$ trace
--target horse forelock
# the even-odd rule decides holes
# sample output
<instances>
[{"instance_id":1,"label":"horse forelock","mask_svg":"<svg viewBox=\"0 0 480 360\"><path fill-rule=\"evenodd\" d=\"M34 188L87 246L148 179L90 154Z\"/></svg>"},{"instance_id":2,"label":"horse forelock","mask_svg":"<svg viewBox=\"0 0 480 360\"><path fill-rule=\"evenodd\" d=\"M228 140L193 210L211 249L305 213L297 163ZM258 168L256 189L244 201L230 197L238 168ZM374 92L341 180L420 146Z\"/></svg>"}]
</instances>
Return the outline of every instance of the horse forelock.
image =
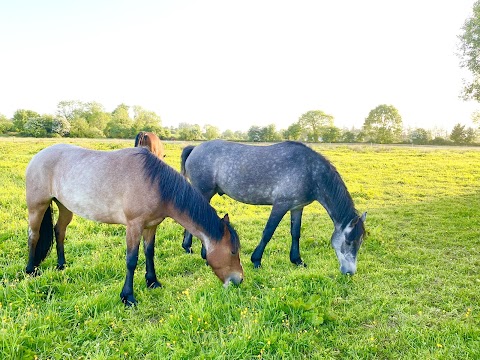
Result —
<instances>
[{"instance_id":1,"label":"horse forelock","mask_svg":"<svg viewBox=\"0 0 480 360\"><path fill-rule=\"evenodd\" d=\"M141 148L138 154L142 156L144 175L158 190L160 198L165 202L170 203L178 212L185 213L196 223L201 225L211 238L216 241L220 241L223 237L224 231L223 223L217 214L215 210L201 194L189 184L187 180L174 169L159 159L145 148Z\"/></svg>"}]
</instances>

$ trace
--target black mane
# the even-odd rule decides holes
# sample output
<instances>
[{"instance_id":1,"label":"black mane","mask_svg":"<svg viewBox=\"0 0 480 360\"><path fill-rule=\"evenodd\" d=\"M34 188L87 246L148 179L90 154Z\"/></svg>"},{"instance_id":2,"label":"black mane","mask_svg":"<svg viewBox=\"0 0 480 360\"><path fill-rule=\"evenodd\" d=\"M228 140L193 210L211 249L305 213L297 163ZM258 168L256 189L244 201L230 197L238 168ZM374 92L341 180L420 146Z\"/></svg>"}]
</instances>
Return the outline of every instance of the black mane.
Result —
<instances>
[{"instance_id":1,"label":"black mane","mask_svg":"<svg viewBox=\"0 0 480 360\"><path fill-rule=\"evenodd\" d=\"M319 160L322 164L326 171L322 172L322 174L318 174L320 178L319 186L328 200L328 207L332 213L331 216L341 223L343 227L347 226L349 222L359 215L358 214L354 207L353 200L343 180L334 165L326 158L321 154L311 149L309 149L317 155ZM304 146L308 148L305 144Z\"/></svg>"},{"instance_id":2,"label":"black mane","mask_svg":"<svg viewBox=\"0 0 480 360\"><path fill-rule=\"evenodd\" d=\"M163 201L171 203L179 211L187 214L195 223L200 224L212 239L219 241L223 237L224 231L224 222L219 218L215 210L201 194L189 184L187 180L174 169L159 159L146 149L142 148L139 153L142 158L146 178L153 184L157 184L159 193ZM234 249L238 248L238 236L232 227L228 225L231 235L232 246Z\"/></svg>"}]
</instances>

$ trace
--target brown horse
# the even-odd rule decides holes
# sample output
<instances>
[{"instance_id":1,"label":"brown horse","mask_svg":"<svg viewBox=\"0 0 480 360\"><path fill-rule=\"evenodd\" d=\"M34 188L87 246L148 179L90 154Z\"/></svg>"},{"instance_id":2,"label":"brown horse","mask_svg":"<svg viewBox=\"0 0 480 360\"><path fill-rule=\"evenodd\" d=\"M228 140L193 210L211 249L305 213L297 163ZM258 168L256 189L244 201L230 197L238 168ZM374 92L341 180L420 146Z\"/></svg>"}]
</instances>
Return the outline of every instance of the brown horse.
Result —
<instances>
[{"instance_id":1,"label":"brown horse","mask_svg":"<svg viewBox=\"0 0 480 360\"><path fill-rule=\"evenodd\" d=\"M146 282L149 289L161 286L157 279L154 267L154 247L156 228L166 217L171 217L200 239L207 250L207 262L226 287L231 282L238 284L243 281L243 270L239 256L239 240L237 234L230 224L227 214L222 220L205 199L175 170L143 148L131 148L113 151L96 151L65 144L57 144L42 150L31 159L26 171L26 197L28 210L29 232L28 240L29 256L26 272L32 274L46 257L53 244L53 232L55 233L58 265L59 270L65 266L64 242L67 225L71 222L74 213L86 218L100 222L126 225L126 279L120 295L122 302L128 305L136 304L133 292L133 276L137 264L140 240L143 234L146 263ZM59 215L55 228L52 221L52 200L58 205Z\"/></svg>"},{"instance_id":2,"label":"brown horse","mask_svg":"<svg viewBox=\"0 0 480 360\"><path fill-rule=\"evenodd\" d=\"M144 147L148 149L160 159L162 159L166 156L165 153L164 147L158 136L152 132L146 132L142 131L137 134L135 141L135 147Z\"/></svg>"}]
</instances>

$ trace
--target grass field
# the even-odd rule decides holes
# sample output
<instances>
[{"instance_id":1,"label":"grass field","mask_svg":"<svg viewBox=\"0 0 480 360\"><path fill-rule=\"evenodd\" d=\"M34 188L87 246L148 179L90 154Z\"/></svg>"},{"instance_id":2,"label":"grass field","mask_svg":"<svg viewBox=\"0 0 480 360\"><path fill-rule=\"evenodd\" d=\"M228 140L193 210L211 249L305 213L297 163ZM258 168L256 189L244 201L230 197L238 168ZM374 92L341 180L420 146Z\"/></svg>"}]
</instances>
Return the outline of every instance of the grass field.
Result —
<instances>
[{"instance_id":1,"label":"grass field","mask_svg":"<svg viewBox=\"0 0 480 360\"><path fill-rule=\"evenodd\" d=\"M228 212L242 243L241 255L246 280L239 286L225 289L200 257L200 242L194 238L194 255L185 254L181 246L183 229L170 219L159 225L155 258L158 276L164 288L147 290L144 279L144 255L140 255L133 288L139 305L131 310L123 307L119 297L125 274L125 227L99 224L76 217L68 229L65 249L68 268L61 272L55 270L56 256L54 249L42 266L40 277L29 277L24 274L27 257L27 214L25 200L25 168L31 157L41 149L60 140L2 138L0 145L0 359L7 359L327 359L480 359L480 149L349 146L314 146L335 164L345 182L359 211L368 211L367 224L368 235L359 254L357 275L350 277L342 276L329 241L333 228L330 218L317 202L305 208L300 247L307 268L297 268L289 262L289 218L283 220L266 249L261 269L254 269L249 259L261 236L270 208L243 205L225 197L214 197L212 203L220 215ZM85 147L108 150L132 146L133 141L91 140L70 140ZM182 144L168 144L166 161L178 170Z\"/></svg>"}]
</instances>

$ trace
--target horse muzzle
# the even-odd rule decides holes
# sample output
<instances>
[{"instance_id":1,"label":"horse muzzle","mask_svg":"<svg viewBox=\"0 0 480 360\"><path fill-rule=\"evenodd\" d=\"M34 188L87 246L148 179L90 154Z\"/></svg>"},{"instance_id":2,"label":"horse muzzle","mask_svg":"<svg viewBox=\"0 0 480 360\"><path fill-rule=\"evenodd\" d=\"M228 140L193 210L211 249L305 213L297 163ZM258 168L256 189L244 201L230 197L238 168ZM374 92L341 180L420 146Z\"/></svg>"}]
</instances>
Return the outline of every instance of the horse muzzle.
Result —
<instances>
[{"instance_id":1,"label":"horse muzzle","mask_svg":"<svg viewBox=\"0 0 480 360\"><path fill-rule=\"evenodd\" d=\"M225 289L226 288L227 288L231 282L235 285L237 286L241 284L243 281L243 274L238 273L234 273L227 277L223 285Z\"/></svg>"},{"instance_id":2,"label":"horse muzzle","mask_svg":"<svg viewBox=\"0 0 480 360\"><path fill-rule=\"evenodd\" d=\"M356 272L356 266L355 262L342 262L340 266L340 272L344 275L349 275L351 276L355 274Z\"/></svg>"}]
</instances>

